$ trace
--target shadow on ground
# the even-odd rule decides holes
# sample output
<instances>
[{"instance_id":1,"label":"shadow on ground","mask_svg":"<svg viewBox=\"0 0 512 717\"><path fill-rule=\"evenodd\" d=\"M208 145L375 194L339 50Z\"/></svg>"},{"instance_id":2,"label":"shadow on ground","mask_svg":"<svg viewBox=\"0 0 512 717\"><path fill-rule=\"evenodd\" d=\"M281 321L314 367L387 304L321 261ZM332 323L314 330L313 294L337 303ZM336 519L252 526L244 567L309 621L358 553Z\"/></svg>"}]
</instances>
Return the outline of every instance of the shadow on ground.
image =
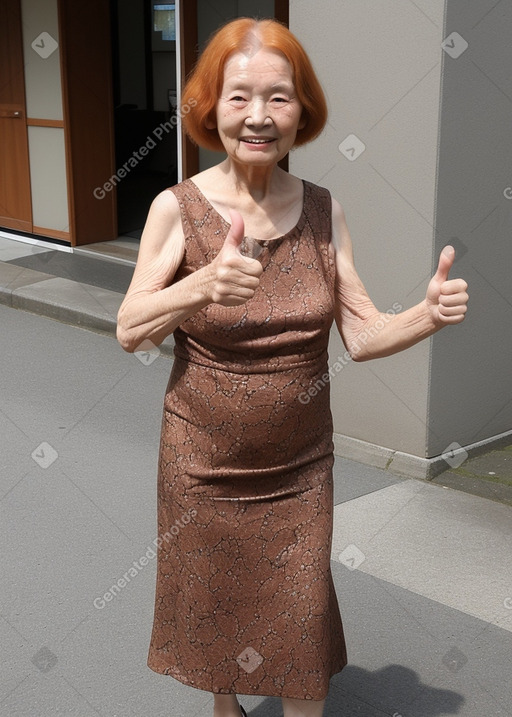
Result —
<instances>
[{"instance_id":1,"label":"shadow on ground","mask_svg":"<svg viewBox=\"0 0 512 717\"><path fill-rule=\"evenodd\" d=\"M393 664L372 672L356 666L349 665L340 673L332 678L331 685L324 712L325 717L433 717L458 714L464 702L464 697L455 691L435 688L422 682L417 673L403 665ZM267 698L255 708L247 712L249 717L282 717L281 699L275 698ZM243 695L238 700L244 705Z\"/></svg>"}]
</instances>

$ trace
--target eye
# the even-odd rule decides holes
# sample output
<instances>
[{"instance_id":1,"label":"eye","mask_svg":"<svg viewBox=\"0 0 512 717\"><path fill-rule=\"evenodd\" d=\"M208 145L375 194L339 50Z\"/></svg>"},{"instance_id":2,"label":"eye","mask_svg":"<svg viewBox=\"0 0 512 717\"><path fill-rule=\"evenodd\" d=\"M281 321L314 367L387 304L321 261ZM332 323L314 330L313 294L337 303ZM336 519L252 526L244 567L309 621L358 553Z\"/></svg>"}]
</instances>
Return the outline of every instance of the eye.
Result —
<instances>
[{"instance_id":1,"label":"eye","mask_svg":"<svg viewBox=\"0 0 512 717\"><path fill-rule=\"evenodd\" d=\"M231 96L231 101L238 102L244 102L245 100L245 98L241 96L237 95L232 97Z\"/></svg>"},{"instance_id":2,"label":"eye","mask_svg":"<svg viewBox=\"0 0 512 717\"><path fill-rule=\"evenodd\" d=\"M273 99L272 97L272 102L280 103L284 103L288 102L288 99L284 97L274 97Z\"/></svg>"}]
</instances>

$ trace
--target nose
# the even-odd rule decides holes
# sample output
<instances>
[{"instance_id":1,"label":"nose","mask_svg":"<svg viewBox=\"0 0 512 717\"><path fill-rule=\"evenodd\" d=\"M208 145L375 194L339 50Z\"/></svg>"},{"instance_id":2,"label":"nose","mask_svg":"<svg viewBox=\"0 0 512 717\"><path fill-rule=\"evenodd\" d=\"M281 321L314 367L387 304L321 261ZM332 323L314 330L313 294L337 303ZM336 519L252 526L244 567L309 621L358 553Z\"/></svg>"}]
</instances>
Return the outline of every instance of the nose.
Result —
<instances>
[{"instance_id":1,"label":"nose","mask_svg":"<svg viewBox=\"0 0 512 717\"><path fill-rule=\"evenodd\" d=\"M272 123L272 121L268 114L266 103L261 99L254 99L250 104L248 108L248 114L245 123L249 126L264 126Z\"/></svg>"}]
</instances>

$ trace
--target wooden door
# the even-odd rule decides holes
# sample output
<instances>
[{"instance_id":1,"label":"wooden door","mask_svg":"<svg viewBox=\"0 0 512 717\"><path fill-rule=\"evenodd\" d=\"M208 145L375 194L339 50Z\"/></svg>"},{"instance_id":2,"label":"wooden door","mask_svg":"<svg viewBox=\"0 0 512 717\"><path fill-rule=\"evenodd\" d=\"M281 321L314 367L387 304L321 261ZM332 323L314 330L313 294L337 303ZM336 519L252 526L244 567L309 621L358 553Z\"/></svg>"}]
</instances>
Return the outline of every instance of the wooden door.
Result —
<instances>
[{"instance_id":1,"label":"wooden door","mask_svg":"<svg viewBox=\"0 0 512 717\"><path fill-rule=\"evenodd\" d=\"M25 93L21 15L20 0L0 0L0 226L32 233L32 216Z\"/></svg>"}]
</instances>

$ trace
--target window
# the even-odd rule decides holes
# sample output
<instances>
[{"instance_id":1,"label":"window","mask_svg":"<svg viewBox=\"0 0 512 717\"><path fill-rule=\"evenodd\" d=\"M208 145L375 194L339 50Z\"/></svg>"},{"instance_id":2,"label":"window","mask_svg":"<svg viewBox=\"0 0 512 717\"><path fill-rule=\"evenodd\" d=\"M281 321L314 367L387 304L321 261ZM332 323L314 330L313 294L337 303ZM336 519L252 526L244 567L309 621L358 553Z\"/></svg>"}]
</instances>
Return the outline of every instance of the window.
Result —
<instances>
[{"instance_id":1,"label":"window","mask_svg":"<svg viewBox=\"0 0 512 717\"><path fill-rule=\"evenodd\" d=\"M162 32L162 41L167 42L176 42L175 3L158 3L153 5L153 28L155 32Z\"/></svg>"}]
</instances>

